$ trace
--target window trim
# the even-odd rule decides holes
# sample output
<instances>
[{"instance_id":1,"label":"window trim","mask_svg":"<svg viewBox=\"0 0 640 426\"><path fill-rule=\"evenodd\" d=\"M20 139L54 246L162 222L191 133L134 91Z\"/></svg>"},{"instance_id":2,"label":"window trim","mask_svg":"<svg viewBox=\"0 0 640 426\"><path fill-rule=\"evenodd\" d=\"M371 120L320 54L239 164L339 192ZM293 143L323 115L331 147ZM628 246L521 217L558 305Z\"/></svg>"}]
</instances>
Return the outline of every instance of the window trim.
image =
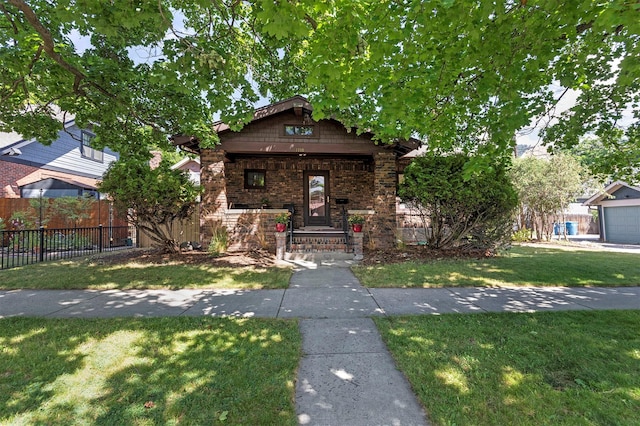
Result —
<instances>
[{"instance_id":1,"label":"window trim","mask_svg":"<svg viewBox=\"0 0 640 426\"><path fill-rule=\"evenodd\" d=\"M266 189L267 182L266 171L265 169L244 169L244 188L247 189L262 189L262 190ZM262 178L263 184L261 185L249 184L249 175L253 173L254 174L262 174Z\"/></svg>"},{"instance_id":2,"label":"window trim","mask_svg":"<svg viewBox=\"0 0 640 426\"><path fill-rule=\"evenodd\" d=\"M100 149L95 148L91 146L91 141L95 138L95 134L92 133L86 130L81 130L81 137L80 152L82 157L90 160L102 163L104 162L104 151Z\"/></svg>"}]
</instances>

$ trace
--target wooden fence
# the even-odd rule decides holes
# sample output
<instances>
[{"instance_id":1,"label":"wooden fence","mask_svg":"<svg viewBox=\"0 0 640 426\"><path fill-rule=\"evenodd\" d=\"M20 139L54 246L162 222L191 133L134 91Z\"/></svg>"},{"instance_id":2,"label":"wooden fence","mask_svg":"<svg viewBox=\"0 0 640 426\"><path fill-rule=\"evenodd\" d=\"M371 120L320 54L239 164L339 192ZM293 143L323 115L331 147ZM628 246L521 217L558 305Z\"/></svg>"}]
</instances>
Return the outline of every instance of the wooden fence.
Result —
<instances>
[{"instance_id":1,"label":"wooden fence","mask_svg":"<svg viewBox=\"0 0 640 426\"><path fill-rule=\"evenodd\" d=\"M127 222L123 215L120 215L114 210L109 202L104 200L97 200L92 206L89 218L78 220L77 223L69 223L68 219L59 215L51 216L46 223L46 228L64 228L72 226L83 227L88 227L97 226L101 224L105 226L127 226ZM35 217L35 225L39 226L40 207L39 203L41 199L9 198L0 198L0 217L7 223L12 214L19 211L26 212L28 211L30 216ZM46 219L47 205L53 203L53 199L43 198L42 205L43 219ZM37 203L35 209L30 203Z\"/></svg>"},{"instance_id":2,"label":"wooden fence","mask_svg":"<svg viewBox=\"0 0 640 426\"><path fill-rule=\"evenodd\" d=\"M181 243L189 241L192 242L201 242L200 229L200 206L198 205L190 218L184 220L176 221L173 225L173 231L172 235L175 240ZM138 247L148 248L153 246L156 244L143 232L138 232Z\"/></svg>"}]
</instances>

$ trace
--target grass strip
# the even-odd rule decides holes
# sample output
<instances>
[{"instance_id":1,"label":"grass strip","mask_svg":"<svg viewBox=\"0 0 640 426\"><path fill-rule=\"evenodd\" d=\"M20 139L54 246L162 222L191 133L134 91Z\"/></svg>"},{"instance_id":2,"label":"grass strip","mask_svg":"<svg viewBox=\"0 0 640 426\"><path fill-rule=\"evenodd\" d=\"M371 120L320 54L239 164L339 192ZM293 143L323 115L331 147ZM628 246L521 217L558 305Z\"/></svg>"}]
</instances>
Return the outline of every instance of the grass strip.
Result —
<instances>
[{"instance_id":1,"label":"grass strip","mask_svg":"<svg viewBox=\"0 0 640 426\"><path fill-rule=\"evenodd\" d=\"M213 424L235 425L262 424L296 424L294 397L294 380L301 349L301 342L296 321L245 319L198 318L68 320L21 318L0 319L0 424L36 424L59 425L98 424L162 425L181 424L190 425Z\"/></svg>"},{"instance_id":2,"label":"grass strip","mask_svg":"<svg viewBox=\"0 0 640 426\"><path fill-rule=\"evenodd\" d=\"M479 259L435 260L423 263L411 262L370 266L357 266L353 268L354 273L365 286L373 288L382 287L422 287L426 288L475 286L481 287L528 286L632 286L640 285L640 254L580 250L572 251L539 247L515 246L507 253L496 257Z\"/></svg>"},{"instance_id":3,"label":"grass strip","mask_svg":"<svg viewBox=\"0 0 640 426\"><path fill-rule=\"evenodd\" d=\"M194 265L174 263L160 264L146 264L134 262L111 265L102 265L81 259L68 260L42 263L0 271L0 289L94 289L98 290L115 289L182 289L186 288L203 289L287 289L292 272L291 268L281 267L260 268L251 266L243 267L223 267L208 265Z\"/></svg>"},{"instance_id":4,"label":"grass strip","mask_svg":"<svg viewBox=\"0 0 640 426\"><path fill-rule=\"evenodd\" d=\"M577 312L518 314L514 313L374 318L384 340L402 370L406 375L434 425L532 425L551 424L556 425L637 424L640 413L640 311L581 311Z\"/></svg>"}]
</instances>

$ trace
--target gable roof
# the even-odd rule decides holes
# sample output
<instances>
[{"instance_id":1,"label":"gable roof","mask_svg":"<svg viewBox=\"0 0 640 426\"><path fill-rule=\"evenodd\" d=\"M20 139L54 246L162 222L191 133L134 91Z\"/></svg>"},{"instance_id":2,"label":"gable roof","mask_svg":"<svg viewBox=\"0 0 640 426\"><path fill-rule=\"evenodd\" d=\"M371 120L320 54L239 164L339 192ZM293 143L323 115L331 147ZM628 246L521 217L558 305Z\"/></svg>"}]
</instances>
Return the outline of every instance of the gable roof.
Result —
<instances>
[{"instance_id":1,"label":"gable roof","mask_svg":"<svg viewBox=\"0 0 640 426\"><path fill-rule=\"evenodd\" d=\"M622 181L615 181L604 188L603 192L600 192L595 194L584 202L581 204L586 205L596 205L603 201L607 199L612 198L611 196L618 191L623 188L627 188L633 191L636 191L640 193L640 187L634 187Z\"/></svg>"},{"instance_id":2,"label":"gable roof","mask_svg":"<svg viewBox=\"0 0 640 426\"><path fill-rule=\"evenodd\" d=\"M306 115L311 116L313 108L310 102L303 96L297 95L291 98L258 108L254 112L253 118L250 123L254 123L274 116L283 112L292 110L297 116L302 117ZM193 136L176 135L171 138L174 144L189 152L200 153L199 140ZM393 148L395 152L399 157L405 155L421 146L423 142L414 138L407 140L397 141L393 144L389 144L389 148ZM220 134L232 131L227 123L220 121L216 121L213 125L214 130ZM340 122L332 118L329 120ZM372 135L370 131L365 133Z\"/></svg>"}]
</instances>

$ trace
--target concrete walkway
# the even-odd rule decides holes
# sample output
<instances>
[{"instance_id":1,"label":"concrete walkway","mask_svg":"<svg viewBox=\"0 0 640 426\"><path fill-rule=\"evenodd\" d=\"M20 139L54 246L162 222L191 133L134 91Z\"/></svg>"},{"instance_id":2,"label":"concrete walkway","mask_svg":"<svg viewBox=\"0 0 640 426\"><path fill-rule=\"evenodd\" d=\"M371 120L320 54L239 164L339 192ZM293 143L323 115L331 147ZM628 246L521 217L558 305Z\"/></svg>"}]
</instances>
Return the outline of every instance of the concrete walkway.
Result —
<instances>
[{"instance_id":1,"label":"concrete walkway","mask_svg":"<svg viewBox=\"0 0 640 426\"><path fill-rule=\"evenodd\" d=\"M552 310L640 309L640 287L600 288L566 288L562 287L490 289L478 288L407 289L365 289L348 268L349 262L321 262L299 264L287 290L224 291L208 290L134 290L130 291L34 290L0 291L0 317L27 316L78 318L135 316L227 316L281 318L299 318L303 342L303 356L300 362L296 392L297 413L300 424L327 425L367 425L378 424L401 425L428 425L425 414L383 343L371 317L387 315L491 312L522 312Z\"/></svg>"}]
</instances>

